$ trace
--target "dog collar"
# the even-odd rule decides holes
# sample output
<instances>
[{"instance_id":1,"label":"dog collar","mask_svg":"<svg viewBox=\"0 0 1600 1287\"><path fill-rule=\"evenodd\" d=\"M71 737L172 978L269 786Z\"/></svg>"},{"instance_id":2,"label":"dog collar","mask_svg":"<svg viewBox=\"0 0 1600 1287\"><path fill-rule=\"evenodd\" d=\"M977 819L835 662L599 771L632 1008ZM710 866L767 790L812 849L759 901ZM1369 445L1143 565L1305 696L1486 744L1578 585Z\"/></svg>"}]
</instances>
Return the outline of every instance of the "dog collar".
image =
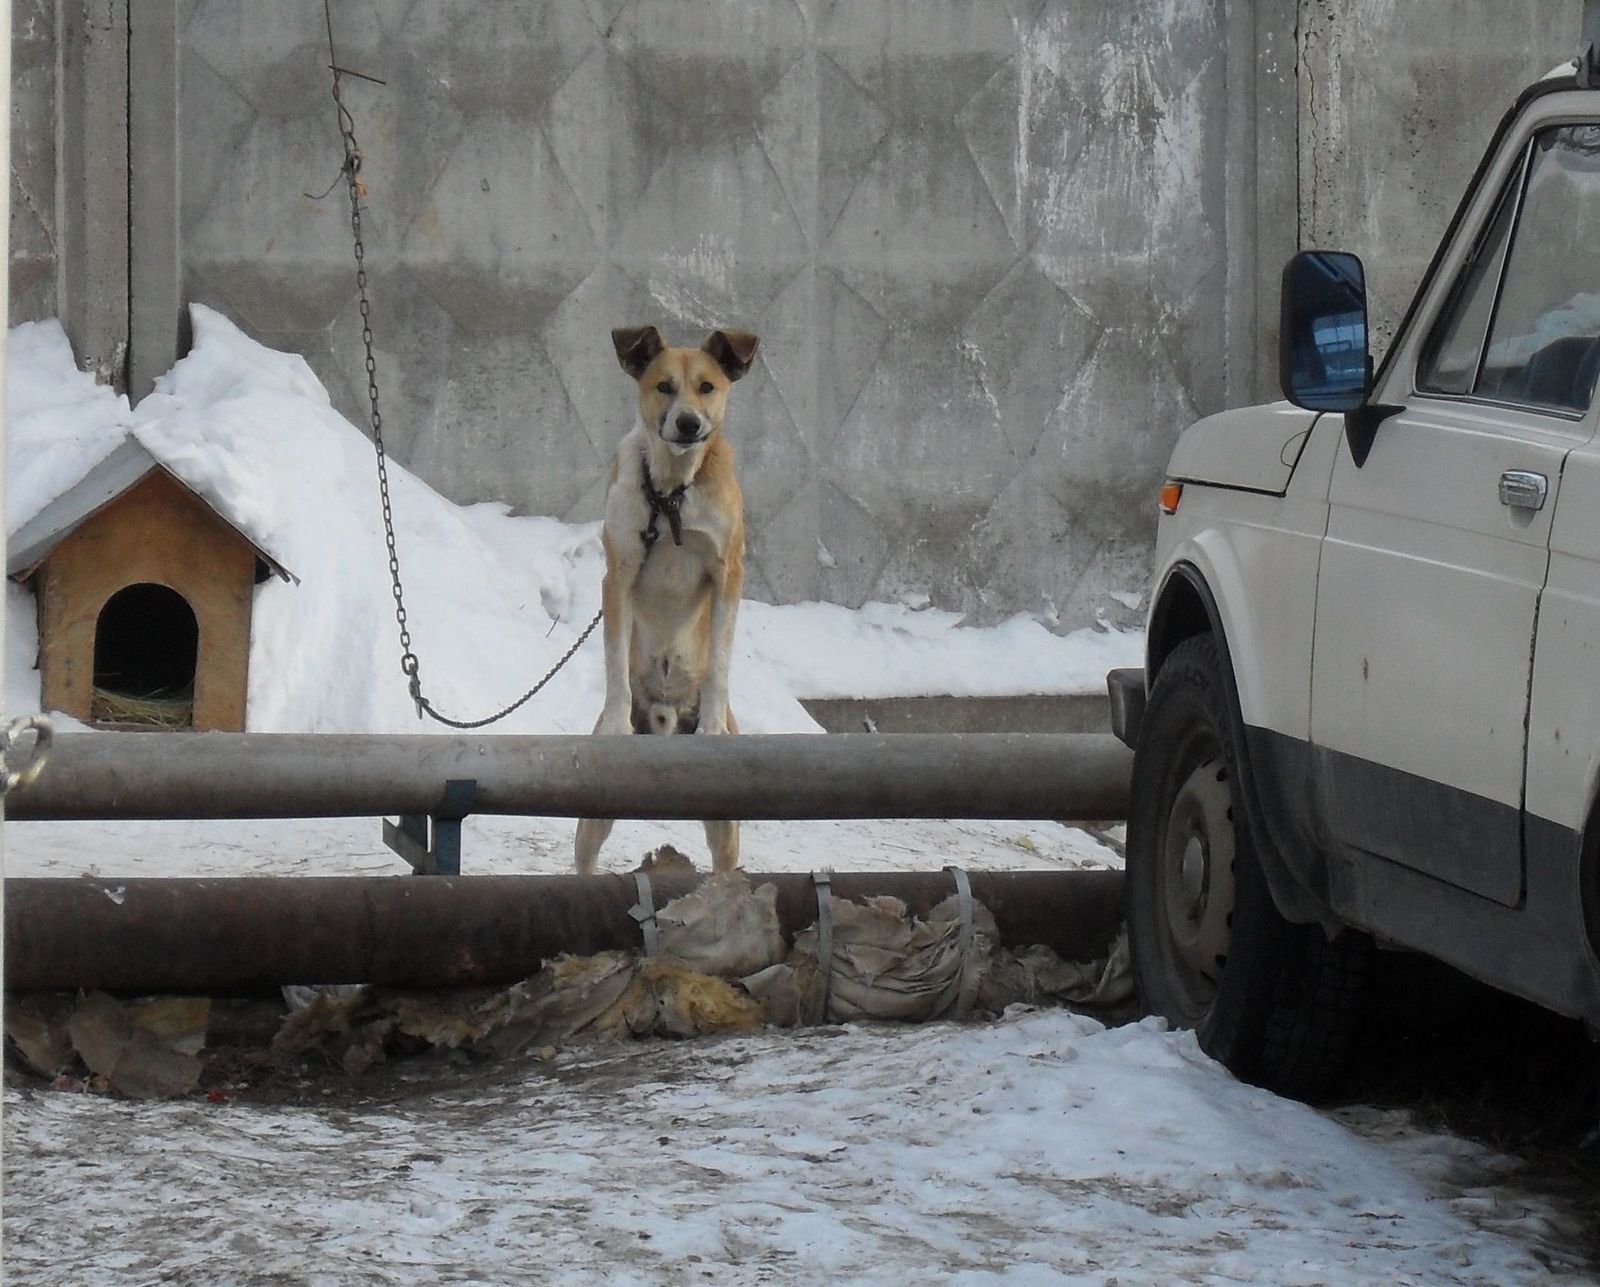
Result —
<instances>
[{"instance_id":1,"label":"dog collar","mask_svg":"<svg viewBox=\"0 0 1600 1287\"><path fill-rule=\"evenodd\" d=\"M641 457L642 473L642 487L651 512L648 523L640 535L646 551L650 550L659 538L657 523L662 514L666 516L675 545L682 547L682 527L681 504L689 484L682 484L666 494L659 492L653 485L646 457Z\"/></svg>"}]
</instances>

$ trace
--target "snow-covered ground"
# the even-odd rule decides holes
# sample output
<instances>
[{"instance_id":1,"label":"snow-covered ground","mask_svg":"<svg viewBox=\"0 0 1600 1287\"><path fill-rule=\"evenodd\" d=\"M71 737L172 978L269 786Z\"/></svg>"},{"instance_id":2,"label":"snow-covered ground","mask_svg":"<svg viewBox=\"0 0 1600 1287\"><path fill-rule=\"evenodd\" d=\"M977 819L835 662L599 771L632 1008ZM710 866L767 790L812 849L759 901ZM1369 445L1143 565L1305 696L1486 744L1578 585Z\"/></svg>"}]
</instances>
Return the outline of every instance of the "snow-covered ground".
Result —
<instances>
[{"instance_id":1,"label":"snow-covered ground","mask_svg":"<svg viewBox=\"0 0 1600 1287\"><path fill-rule=\"evenodd\" d=\"M463 1073L460 1089L355 1108L115 1103L47 1093L8 1096L7 1282L58 1283L782 1283L1383 1284L1511 1284L1559 1280L1564 1230L1551 1214L1503 1187L1496 1160L1458 1140L1352 1126L1234 1081L1184 1037L1144 1024L1115 1028L1055 1010L1015 1015L992 1025L885 1029L856 1025L696 1043L647 1043Z\"/></svg>"},{"instance_id":2,"label":"snow-covered ground","mask_svg":"<svg viewBox=\"0 0 1600 1287\"><path fill-rule=\"evenodd\" d=\"M993 1025L854 1026L685 1044L646 1042L464 1069L365 1099L359 1090L326 1103L131 1103L12 1087L5 1090L5 1281L37 1283L659 1282L1504 1283L1591 1279L1562 1252L1578 1242L1554 1203L1510 1187L1506 1160L1388 1113L1323 1114L1237 1083L1182 1035L1147 1024L1111 1028L1072 1013L1015 1011ZM399 670L369 443L337 414L301 359L260 348L214 312L195 311L196 349L134 410L78 373L57 325L24 326L11 333L9 523L13 531L131 434L299 578L258 589L251 650L250 728L263 731L418 731ZM447 712L473 717L517 695L564 650L598 605L597 529L449 503L398 467L391 468L413 633L431 695ZM733 704L748 731L816 732L799 701L807 697L1096 692L1106 668L1137 663L1139 636L1097 629L1060 637L1028 618L975 630L910 598L851 611L822 604L743 607ZM371 874L404 870L379 841L377 820L287 823L9 824L5 867L11 875ZM759 870L1076 866L1114 864L1116 855L1082 831L1046 823L747 823L745 865ZM571 824L562 820L470 819L464 840L467 871L562 871L570 866ZM586 731L601 705L597 640L504 731ZM31 596L9 585L5 705L15 714L39 703ZM616 870L664 841L703 856L697 826L622 823L601 858Z\"/></svg>"}]
</instances>

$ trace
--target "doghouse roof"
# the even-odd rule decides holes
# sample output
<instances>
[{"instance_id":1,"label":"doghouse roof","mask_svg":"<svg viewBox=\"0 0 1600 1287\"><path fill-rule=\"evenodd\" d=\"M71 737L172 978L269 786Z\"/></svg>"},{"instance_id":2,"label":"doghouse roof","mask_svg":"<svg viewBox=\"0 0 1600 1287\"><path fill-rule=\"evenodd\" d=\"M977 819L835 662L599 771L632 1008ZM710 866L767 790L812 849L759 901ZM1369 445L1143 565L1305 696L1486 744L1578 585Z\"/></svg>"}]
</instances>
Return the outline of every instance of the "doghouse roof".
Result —
<instances>
[{"instance_id":1,"label":"doghouse roof","mask_svg":"<svg viewBox=\"0 0 1600 1287\"><path fill-rule=\"evenodd\" d=\"M297 579L250 537L234 519L184 483L182 479L162 465L142 444L130 436L68 491L52 500L9 539L6 575L22 581L32 574L54 549L88 519L157 470L165 474L218 517L246 543L273 574L288 582Z\"/></svg>"}]
</instances>

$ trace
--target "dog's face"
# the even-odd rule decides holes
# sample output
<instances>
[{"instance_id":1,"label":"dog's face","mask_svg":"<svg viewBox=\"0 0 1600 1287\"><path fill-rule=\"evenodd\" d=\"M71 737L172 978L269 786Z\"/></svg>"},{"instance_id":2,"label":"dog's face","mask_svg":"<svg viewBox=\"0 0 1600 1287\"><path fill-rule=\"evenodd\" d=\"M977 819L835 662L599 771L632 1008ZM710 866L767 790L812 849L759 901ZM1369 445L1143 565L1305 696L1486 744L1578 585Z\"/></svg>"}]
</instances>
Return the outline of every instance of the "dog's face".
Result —
<instances>
[{"instance_id":1,"label":"dog's face","mask_svg":"<svg viewBox=\"0 0 1600 1287\"><path fill-rule=\"evenodd\" d=\"M700 349L666 347L655 327L614 329L612 339L620 365L638 384L641 422L675 452L684 452L706 441L722 427L729 387L749 370L759 344L758 337L744 332L715 330Z\"/></svg>"}]
</instances>

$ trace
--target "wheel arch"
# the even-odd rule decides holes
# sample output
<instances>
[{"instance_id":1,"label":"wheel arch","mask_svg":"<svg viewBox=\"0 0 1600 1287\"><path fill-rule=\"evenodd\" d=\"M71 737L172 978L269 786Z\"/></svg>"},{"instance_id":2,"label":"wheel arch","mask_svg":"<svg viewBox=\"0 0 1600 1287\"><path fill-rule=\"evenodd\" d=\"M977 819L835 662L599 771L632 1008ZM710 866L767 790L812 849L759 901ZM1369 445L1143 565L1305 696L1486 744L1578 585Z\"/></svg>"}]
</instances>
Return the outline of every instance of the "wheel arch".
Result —
<instances>
[{"instance_id":1,"label":"wheel arch","mask_svg":"<svg viewBox=\"0 0 1600 1287\"><path fill-rule=\"evenodd\" d=\"M1205 572L1193 562L1181 560L1169 567L1151 611L1146 644L1147 681L1153 688L1163 662L1187 639L1207 632L1215 638L1222 669L1230 734L1236 747L1240 787L1249 815L1248 821L1273 900L1284 918L1297 923L1319 923L1330 936L1344 926L1333 914L1326 894L1318 891L1327 881L1323 862L1307 848L1309 839L1289 821L1294 812L1277 788L1279 775L1259 773L1252 753L1258 742L1248 736L1228 626ZM1295 865L1284 855L1301 851L1310 861Z\"/></svg>"},{"instance_id":2,"label":"wheel arch","mask_svg":"<svg viewBox=\"0 0 1600 1287\"><path fill-rule=\"evenodd\" d=\"M1146 651L1147 670L1152 683L1161 666L1176 647L1187 639L1206 632L1216 635L1223 657L1227 656L1226 638L1214 599L1201 573L1192 564L1178 563L1170 570L1158 596L1149 621Z\"/></svg>"},{"instance_id":3,"label":"wheel arch","mask_svg":"<svg viewBox=\"0 0 1600 1287\"><path fill-rule=\"evenodd\" d=\"M1233 730L1243 736L1243 720L1257 716L1264 703L1264 693L1239 687L1241 670L1246 679L1256 671L1255 664L1260 648L1260 623L1254 618L1246 574L1225 535L1214 528L1197 532L1176 549L1156 595L1148 625L1146 670L1152 685L1162 663L1181 642L1197 634L1209 632L1216 637L1227 671L1233 708L1241 723Z\"/></svg>"}]
</instances>

